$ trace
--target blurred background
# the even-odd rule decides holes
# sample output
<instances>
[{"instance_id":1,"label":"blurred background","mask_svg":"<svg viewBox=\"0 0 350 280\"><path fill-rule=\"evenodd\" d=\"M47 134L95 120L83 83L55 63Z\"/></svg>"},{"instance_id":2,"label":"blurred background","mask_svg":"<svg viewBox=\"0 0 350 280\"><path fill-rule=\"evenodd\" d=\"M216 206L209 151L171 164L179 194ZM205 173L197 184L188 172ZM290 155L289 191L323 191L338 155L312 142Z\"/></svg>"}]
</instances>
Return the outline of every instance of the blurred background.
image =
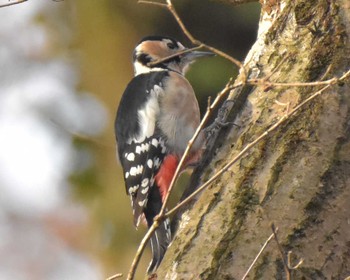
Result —
<instances>
[{"instance_id":1,"label":"blurred background","mask_svg":"<svg viewBox=\"0 0 350 280\"><path fill-rule=\"evenodd\" d=\"M127 273L138 244L145 232L142 227L136 231L133 225L129 199L126 195L120 166L115 159L115 143L113 129L114 115L123 91L133 74L131 55L136 43L146 35L157 34L175 37L186 45L191 46L168 11L155 6L137 4L137 0L78 0L72 1L30 0L21 4L0 8L0 214L0 279L103 279L115 273ZM188 28L195 37L242 60L255 39L260 11L258 4L246 4L235 8L218 1L196 0L176 0L174 4ZM203 114L206 107L208 96L213 96L222 89L229 77L236 75L236 69L228 62L218 57L204 59L193 65L188 76L198 96ZM137 279L142 279L150 258L148 247L138 270ZM179 196L187 176L183 176L173 200ZM0 5L12 2L8 0L0 0Z\"/></svg>"}]
</instances>

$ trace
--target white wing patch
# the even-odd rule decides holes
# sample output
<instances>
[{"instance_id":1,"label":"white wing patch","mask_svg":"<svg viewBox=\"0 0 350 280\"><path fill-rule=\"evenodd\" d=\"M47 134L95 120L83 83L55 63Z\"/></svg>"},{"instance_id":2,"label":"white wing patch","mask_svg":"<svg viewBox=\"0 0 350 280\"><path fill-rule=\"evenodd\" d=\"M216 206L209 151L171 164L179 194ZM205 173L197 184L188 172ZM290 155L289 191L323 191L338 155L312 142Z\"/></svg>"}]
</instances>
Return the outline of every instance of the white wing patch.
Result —
<instances>
[{"instance_id":1,"label":"white wing patch","mask_svg":"<svg viewBox=\"0 0 350 280\"><path fill-rule=\"evenodd\" d=\"M152 68L148 67L137 61L135 62L134 63L134 75L137 76L137 75L146 73L155 72L164 71L164 69L163 68L155 67Z\"/></svg>"},{"instance_id":2,"label":"white wing patch","mask_svg":"<svg viewBox=\"0 0 350 280\"><path fill-rule=\"evenodd\" d=\"M139 135L135 140L136 143L140 143L144 142L146 138L150 137L154 134L157 118L160 112L160 109L158 100L159 96L163 94L164 92L161 86L155 85L150 91L150 96L148 100L144 106L138 112L138 118L140 127L140 131Z\"/></svg>"}]
</instances>

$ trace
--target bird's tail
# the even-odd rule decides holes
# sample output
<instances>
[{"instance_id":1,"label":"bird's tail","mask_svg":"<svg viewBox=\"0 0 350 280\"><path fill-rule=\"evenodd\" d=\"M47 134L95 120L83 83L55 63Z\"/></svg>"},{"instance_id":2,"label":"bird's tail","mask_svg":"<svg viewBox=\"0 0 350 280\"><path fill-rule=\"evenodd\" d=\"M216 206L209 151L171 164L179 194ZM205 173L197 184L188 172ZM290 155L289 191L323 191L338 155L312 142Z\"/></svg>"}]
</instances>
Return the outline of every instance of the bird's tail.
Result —
<instances>
[{"instance_id":1,"label":"bird's tail","mask_svg":"<svg viewBox=\"0 0 350 280\"><path fill-rule=\"evenodd\" d=\"M148 268L147 272L150 274L154 272L157 269L161 262L169 245L171 241L170 219L165 219L159 226L155 231L151 237L150 242L153 256Z\"/></svg>"}]
</instances>

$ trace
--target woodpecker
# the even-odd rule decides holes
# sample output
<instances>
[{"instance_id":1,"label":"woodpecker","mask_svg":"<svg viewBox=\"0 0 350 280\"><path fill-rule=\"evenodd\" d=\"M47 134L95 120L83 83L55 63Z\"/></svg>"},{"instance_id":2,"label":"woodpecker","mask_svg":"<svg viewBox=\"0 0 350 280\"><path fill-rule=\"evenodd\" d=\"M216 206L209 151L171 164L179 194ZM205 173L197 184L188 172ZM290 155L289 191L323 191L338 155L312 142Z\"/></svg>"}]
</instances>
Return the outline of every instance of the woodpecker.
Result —
<instances>
[{"instance_id":1,"label":"woodpecker","mask_svg":"<svg viewBox=\"0 0 350 280\"><path fill-rule=\"evenodd\" d=\"M184 76L188 66L197 58L213 54L209 52L193 51L180 54L186 49L182 44L173 38L162 36L147 36L140 41L133 52L134 77L127 86L122 96L117 112L115 123L115 130L117 145L117 153L124 172L124 179L127 193L131 199L135 227L139 226L140 221L145 219L149 228L152 224L155 216L159 213L178 164L188 144L200 122L200 115L198 103L192 86ZM148 273L153 273L159 265L171 240L170 222L167 218L156 230L150 240L153 257L148 269ZM200 134L193 146L186 161L185 166L197 161L204 141L204 136ZM169 56L173 57L162 61L156 62Z\"/></svg>"}]
</instances>

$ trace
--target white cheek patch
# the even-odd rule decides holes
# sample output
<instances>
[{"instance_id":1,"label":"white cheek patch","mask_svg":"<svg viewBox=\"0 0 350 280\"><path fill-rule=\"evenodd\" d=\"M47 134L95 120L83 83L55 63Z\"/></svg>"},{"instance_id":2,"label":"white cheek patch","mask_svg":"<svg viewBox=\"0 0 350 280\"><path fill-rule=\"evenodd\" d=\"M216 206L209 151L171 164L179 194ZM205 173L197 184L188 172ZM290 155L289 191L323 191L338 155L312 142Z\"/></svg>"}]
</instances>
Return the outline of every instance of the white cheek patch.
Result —
<instances>
[{"instance_id":1,"label":"white cheek patch","mask_svg":"<svg viewBox=\"0 0 350 280\"><path fill-rule=\"evenodd\" d=\"M143 64L138 61L134 62L134 75L136 76L142 74L153 72L165 71L164 70L164 69L157 67L148 67L148 66Z\"/></svg>"}]
</instances>

